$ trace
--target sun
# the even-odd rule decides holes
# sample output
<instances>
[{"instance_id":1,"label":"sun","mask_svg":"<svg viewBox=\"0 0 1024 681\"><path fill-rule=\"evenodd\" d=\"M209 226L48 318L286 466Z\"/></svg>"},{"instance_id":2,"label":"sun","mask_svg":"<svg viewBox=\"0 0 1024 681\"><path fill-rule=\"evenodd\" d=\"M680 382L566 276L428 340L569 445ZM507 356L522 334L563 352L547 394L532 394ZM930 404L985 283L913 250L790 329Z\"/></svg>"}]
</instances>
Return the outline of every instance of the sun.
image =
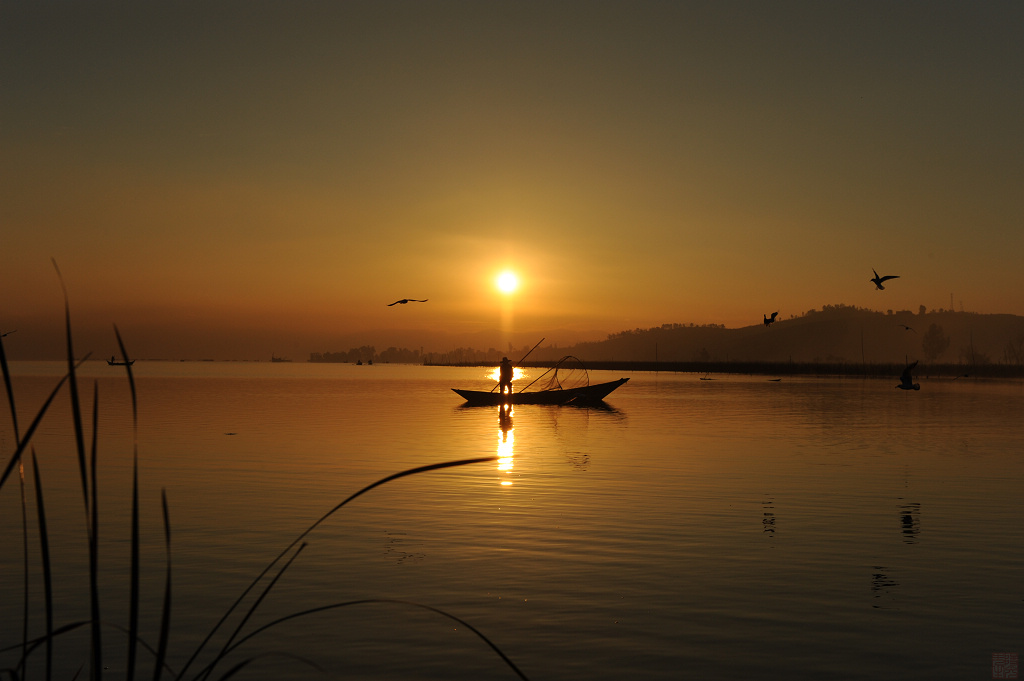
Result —
<instances>
[{"instance_id":1,"label":"sun","mask_svg":"<svg viewBox=\"0 0 1024 681\"><path fill-rule=\"evenodd\" d=\"M498 289L504 293L509 294L513 293L519 287L519 280L517 275L511 271L503 271L497 278L495 283Z\"/></svg>"}]
</instances>

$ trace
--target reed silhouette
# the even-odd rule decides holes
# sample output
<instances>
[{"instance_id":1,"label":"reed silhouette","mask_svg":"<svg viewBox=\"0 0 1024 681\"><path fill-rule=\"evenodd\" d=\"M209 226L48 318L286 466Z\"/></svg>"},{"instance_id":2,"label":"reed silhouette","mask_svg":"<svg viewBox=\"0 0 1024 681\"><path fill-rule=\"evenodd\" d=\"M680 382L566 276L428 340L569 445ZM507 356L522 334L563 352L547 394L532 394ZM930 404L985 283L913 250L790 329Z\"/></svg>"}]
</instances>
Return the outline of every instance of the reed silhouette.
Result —
<instances>
[{"instance_id":1,"label":"reed silhouette","mask_svg":"<svg viewBox=\"0 0 1024 681\"><path fill-rule=\"evenodd\" d=\"M160 628L155 646L141 636L139 628L141 596L139 466L137 396L131 361L116 325L114 329L131 394L133 433L131 525L129 543L128 625L124 626L102 609L98 575L100 571L97 472L99 457L96 438L99 398L98 387L94 386L92 406L92 440L86 447L87 424L79 397L77 370L89 355L75 359L67 294L61 277L65 306L67 372L60 378L24 433L20 432L16 402L5 352L0 341L0 363L16 445L0 476L0 492L16 470L21 487L22 530L24 557L23 627L20 642L0 648L0 654L17 651L14 666L0 669L0 676L19 681L25 677L30 659L41 651L45 658L45 679L51 679L55 656L67 653L56 649L65 635L86 627L90 632L88 659L82 661L82 669L89 665L88 677L99 681L104 675L104 634L113 631L126 639L126 679L134 680L141 650L152 656L152 680L159 681L165 675L178 681L206 681L214 677L226 680L269 654L264 652L243 655L238 648L282 624L330 610L364 605L395 606L424 610L463 626L491 649L520 680L528 678L494 642L465 620L431 605L398 599L369 598L333 603L288 614L258 626L249 625L259 607L307 545L307 535L348 504L373 489L403 477L496 460L497 455L436 463L401 471L371 483L342 500L305 529L257 575L216 622L180 669L172 669L167 663L171 640L172 554L170 513L165 489L161 493L165 559L163 600L158 617ZM23 460L38 427L56 397L66 384L72 397L71 427L74 431L84 507L89 579L88 592L81 595L89 604L89 618L59 624L56 620L50 547L42 473L34 451L31 455L43 589L41 613L35 615L30 588L28 511ZM286 652L273 654L318 669L314 661ZM29 635L31 622L43 619L43 635Z\"/></svg>"}]
</instances>

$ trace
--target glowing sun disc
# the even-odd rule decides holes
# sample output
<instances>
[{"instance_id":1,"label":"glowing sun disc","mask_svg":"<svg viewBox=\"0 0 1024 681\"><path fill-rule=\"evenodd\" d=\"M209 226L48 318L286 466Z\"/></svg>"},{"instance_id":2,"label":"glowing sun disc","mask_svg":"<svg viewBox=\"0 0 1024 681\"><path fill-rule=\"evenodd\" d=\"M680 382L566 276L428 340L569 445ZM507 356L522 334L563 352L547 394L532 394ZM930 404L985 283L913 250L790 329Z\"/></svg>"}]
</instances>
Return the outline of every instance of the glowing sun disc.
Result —
<instances>
[{"instance_id":1,"label":"glowing sun disc","mask_svg":"<svg viewBox=\"0 0 1024 681\"><path fill-rule=\"evenodd\" d=\"M515 273L509 271L505 271L498 276L496 283L498 289L505 293L512 293L518 288L519 282L518 278Z\"/></svg>"}]
</instances>

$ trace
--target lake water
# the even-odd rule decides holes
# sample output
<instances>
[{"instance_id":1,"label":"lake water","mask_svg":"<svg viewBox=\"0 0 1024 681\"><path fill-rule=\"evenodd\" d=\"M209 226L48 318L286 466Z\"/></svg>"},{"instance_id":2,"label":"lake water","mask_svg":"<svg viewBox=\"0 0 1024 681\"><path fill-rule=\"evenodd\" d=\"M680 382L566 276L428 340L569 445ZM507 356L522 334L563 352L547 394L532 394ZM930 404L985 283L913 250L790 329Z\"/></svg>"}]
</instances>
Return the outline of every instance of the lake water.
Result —
<instances>
[{"instance_id":1,"label":"lake water","mask_svg":"<svg viewBox=\"0 0 1024 681\"><path fill-rule=\"evenodd\" d=\"M159 491L166 490L172 527L173 619L168 665L176 672L251 580L300 533L350 494L392 473L433 463L488 456L498 460L404 477L374 489L333 514L305 538L308 544L267 596L247 628L308 608L373 598L410 601L451 613L487 636L529 679L992 679L994 656L1024 649L1024 386L1018 382L918 378L920 392L895 391L893 379L715 377L639 372L607 399L608 409L519 406L505 423L496 408L465 408L450 387L491 388L485 369L374 365L137 362L139 471L143 535L142 636L155 646L165 567ZM516 674L468 627L428 610L398 603L371 603L331 609L269 629L239 648L218 671L255 656L239 679L514 679ZM97 385L103 619L126 627L132 435L130 394L124 370L91 361L81 369L83 401L90 411ZM54 563L57 625L88 617L83 504L66 388L33 438L42 478ZM14 478L0 492L0 647L20 642L22 578L20 495ZM13 363L22 432L63 370L59 363ZM59 639L57 678L69 679L87 660L85 628ZM104 630L106 675L124 678L125 636L111 625ZM33 567L31 630L43 632L41 584ZM5 411L0 433L4 466L14 449L14 435ZM139 673L151 677L153 656L141 651ZM620 373L592 372L591 383L620 378ZM32 539L31 561L38 566L38 540ZM0 670L17 657L0 653Z\"/></svg>"}]
</instances>

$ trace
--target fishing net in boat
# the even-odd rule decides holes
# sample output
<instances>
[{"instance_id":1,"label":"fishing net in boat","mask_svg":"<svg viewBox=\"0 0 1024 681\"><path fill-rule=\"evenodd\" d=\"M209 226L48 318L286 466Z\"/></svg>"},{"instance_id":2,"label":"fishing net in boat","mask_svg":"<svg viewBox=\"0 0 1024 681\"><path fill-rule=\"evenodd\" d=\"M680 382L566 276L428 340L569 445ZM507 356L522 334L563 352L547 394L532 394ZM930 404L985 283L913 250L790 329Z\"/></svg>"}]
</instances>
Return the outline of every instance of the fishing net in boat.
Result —
<instances>
[{"instance_id":1,"label":"fishing net in boat","mask_svg":"<svg viewBox=\"0 0 1024 681\"><path fill-rule=\"evenodd\" d=\"M530 391L557 390L585 387L589 385L589 378L588 373L581 360L573 356L564 356L558 363L536 379L529 388Z\"/></svg>"}]
</instances>

